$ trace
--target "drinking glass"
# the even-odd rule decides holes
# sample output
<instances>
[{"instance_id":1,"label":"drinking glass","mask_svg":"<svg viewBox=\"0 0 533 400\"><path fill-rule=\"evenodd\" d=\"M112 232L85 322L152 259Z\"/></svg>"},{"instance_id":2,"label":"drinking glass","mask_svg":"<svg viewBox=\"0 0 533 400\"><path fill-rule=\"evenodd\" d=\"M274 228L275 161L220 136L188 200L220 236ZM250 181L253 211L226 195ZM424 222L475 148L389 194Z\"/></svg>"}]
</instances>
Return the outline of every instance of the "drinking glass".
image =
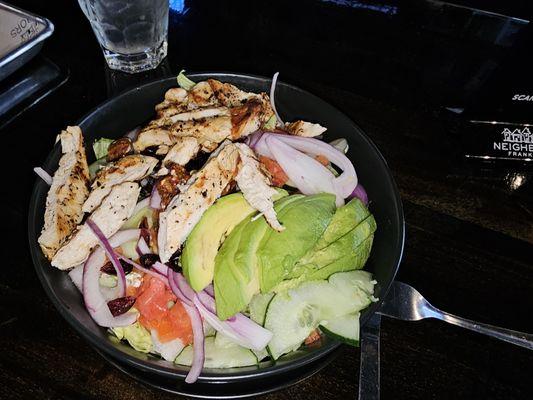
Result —
<instances>
[{"instance_id":1,"label":"drinking glass","mask_svg":"<svg viewBox=\"0 0 533 400\"><path fill-rule=\"evenodd\" d=\"M134 73L156 68L167 53L167 41L169 0L78 0L80 6L90 23L104 54L107 63L111 69Z\"/></svg>"}]
</instances>

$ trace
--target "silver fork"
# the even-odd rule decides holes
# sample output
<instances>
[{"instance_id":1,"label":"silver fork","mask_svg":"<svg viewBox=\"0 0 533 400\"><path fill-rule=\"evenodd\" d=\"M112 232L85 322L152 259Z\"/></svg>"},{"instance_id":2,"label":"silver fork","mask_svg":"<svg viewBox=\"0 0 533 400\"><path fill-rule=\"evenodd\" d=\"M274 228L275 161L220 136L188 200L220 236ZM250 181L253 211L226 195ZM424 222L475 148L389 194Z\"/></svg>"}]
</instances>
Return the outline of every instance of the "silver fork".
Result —
<instances>
[{"instance_id":1,"label":"silver fork","mask_svg":"<svg viewBox=\"0 0 533 400\"><path fill-rule=\"evenodd\" d=\"M474 321L453 315L440 310L432 305L415 289L409 285L398 281L393 283L387 296L378 312L382 315L406 321L415 321L427 318L434 318L480 333L487 335L500 340L533 350L533 334L515 331Z\"/></svg>"}]
</instances>

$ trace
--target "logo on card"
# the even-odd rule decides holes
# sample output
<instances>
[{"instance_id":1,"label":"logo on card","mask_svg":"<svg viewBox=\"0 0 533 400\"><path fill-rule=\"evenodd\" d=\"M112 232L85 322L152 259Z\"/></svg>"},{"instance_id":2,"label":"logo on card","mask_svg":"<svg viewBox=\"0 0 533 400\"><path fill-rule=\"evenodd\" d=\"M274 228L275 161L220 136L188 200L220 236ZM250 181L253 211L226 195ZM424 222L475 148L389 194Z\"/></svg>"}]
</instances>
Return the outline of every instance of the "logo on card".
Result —
<instances>
[{"instance_id":1,"label":"logo on card","mask_svg":"<svg viewBox=\"0 0 533 400\"><path fill-rule=\"evenodd\" d=\"M493 143L493 149L501 151L508 157L517 157L529 159L533 158L533 135L529 127L521 128L512 128L506 127L501 131L502 141L496 142Z\"/></svg>"}]
</instances>

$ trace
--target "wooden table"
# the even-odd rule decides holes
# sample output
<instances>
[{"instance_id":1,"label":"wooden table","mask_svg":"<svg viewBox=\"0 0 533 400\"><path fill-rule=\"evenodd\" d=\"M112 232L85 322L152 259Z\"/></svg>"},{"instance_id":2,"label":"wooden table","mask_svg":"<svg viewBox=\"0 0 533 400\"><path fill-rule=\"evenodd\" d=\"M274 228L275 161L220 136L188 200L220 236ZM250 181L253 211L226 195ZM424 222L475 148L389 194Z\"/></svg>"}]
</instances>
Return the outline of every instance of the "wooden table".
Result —
<instances>
[{"instance_id":1,"label":"wooden table","mask_svg":"<svg viewBox=\"0 0 533 400\"><path fill-rule=\"evenodd\" d=\"M533 332L533 174L515 163L507 166L468 164L456 156L461 151L450 139L435 106L417 90L416 67L405 54L403 68L392 68L375 54L359 50L357 32L346 18L350 12L356 24L399 23L394 15L379 15L316 1L268 4L221 2L215 5L200 1L187 2L185 15L171 14L169 60L154 73L130 77L108 71L95 39L76 2L40 2L28 0L15 2L20 6L52 19L57 29L42 53L68 73L68 81L51 95L13 121L0 132L4 161L1 203L4 225L0 278L0 398L27 399L169 399L175 397L141 385L107 364L61 317L44 294L34 272L27 245L26 226L28 202L35 178L31 168L40 164L52 146L56 134L112 94L145 79L177 72L182 66L192 71L211 70L232 70L268 75L280 69L283 80L306 88L344 111L364 129L384 154L399 186L405 209L407 229L405 253L398 278L416 287L436 306L465 317L518 330ZM382 399L532 399L533 353L438 321L404 322L382 319ZM298 386L263 397L267 399L356 399L359 358L358 350L346 347L339 357L327 368ZM365 38L378 46L391 35ZM395 27L407 36L417 32L412 28ZM223 40L212 40L224 26ZM417 50L411 45L405 52Z\"/></svg>"}]
</instances>

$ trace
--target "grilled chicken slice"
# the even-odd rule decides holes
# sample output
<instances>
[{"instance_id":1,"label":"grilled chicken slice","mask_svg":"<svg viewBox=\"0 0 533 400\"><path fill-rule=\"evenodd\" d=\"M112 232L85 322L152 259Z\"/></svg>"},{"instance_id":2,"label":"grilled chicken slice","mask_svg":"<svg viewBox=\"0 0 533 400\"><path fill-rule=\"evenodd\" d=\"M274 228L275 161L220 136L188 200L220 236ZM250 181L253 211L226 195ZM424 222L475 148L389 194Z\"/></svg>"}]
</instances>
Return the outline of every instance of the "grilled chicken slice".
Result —
<instances>
[{"instance_id":1,"label":"grilled chicken slice","mask_svg":"<svg viewBox=\"0 0 533 400\"><path fill-rule=\"evenodd\" d=\"M282 231L284 228L279 222L274 209L272 197L278 192L272 187L271 188L269 179L262 171L259 162L255 156L254 152L246 144L240 143L235 143L239 153L240 162L238 172L235 179L246 201L255 209L262 213L271 227L278 231Z\"/></svg>"},{"instance_id":2,"label":"grilled chicken slice","mask_svg":"<svg viewBox=\"0 0 533 400\"><path fill-rule=\"evenodd\" d=\"M140 190L140 186L134 182L125 182L113 187L111 191L89 217L93 222L97 224L107 238L116 233L125 221L131 216L136 204ZM60 248L53 258L51 264L56 267L62 270L71 268L84 262L87 258L92 250L98 243L98 239L87 224L82 224L70 238L63 247Z\"/></svg>"},{"instance_id":3,"label":"grilled chicken slice","mask_svg":"<svg viewBox=\"0 0 533 400\"><path fill-rule=\"evenodd\" d=\"M227 107L209 107L178 113L173 115L165 118L164 117L151 121L149 125L152 128L156 128L156 127L168 129L171 125L179 121L190 121L197 120L219 116L230 116L230 109Z\"/></svg>"},{"instance_id":4,"label":"grilled chicken slice","mask_svg":"<svg viewBox=\"0 0 533 400\"><path fill-rule=\"evenodd\" d=\"M131 181L138 181L151 174L158 162L156 158L137 154L123 157L100 170L96 175L96 177L92 184L92 190L89 196L83 206L83 211L89 213L93 211L109 193L114 186L121 183Z\"/></svg>"},{"instance_id":5,"label":"grilled chicken slice","mask_svg":"<svg viewBox=\"0 0 533 400\"><path fill-rule=\"evenodd\" d=\"M173 115L193 110L204 107L218 106L218 101L214 95L210 85L207 81L197 83L188 93L185 89L179 88L171 88L166 92L164 101L156 106L156 111L159 118L169 117Z\"/></svg>"},{"instance_id":6,"label":"grilled chicken slice","mask_svg":"<svg viewBox=\"0 0 533 400\"><path fill-rule=\"evenodd\" d=\"M75 126L66 128L59 136L63 154L59 162L59 166L53 177L53 181L48 193L46 203L46 209L44 217L44 226L38 241L45 256L50 260L80 222L83 217L82 206L89 193L89 185L90 181L88 168L81 129Z\"/></svg>"},{"instance_id":7,"label":"grilled chicken slice","mask_svg":"<svg viewBox=\"0 0 533 400\"><path fill-rule=\"evenodd\" d=\"M298 136L307 137L314 137L320 135L325 132L328 128L322 127L320 124L316 124L300 120L285 124L285 128L290 134Z\"/></svg>"},{"instance_id":8,"label":"grilled chicken slice","mask_svg":"<svg viewBox=\"0 0 533 400\"><path fill-rule=\"evenodd\" d=\"M192 176L184 190L172 199L165 211L160 214L159 221L158 244L161 262L167 262L171 257L181 246L208 207L212 205L236 175L239 157L237 148L229 142L225 142L215 151L202 168Z\"/></svg>"},{"instance_id":9,"label":"grilled chicken slice","mask_svg":"<svg viewBox=\"0 0 533 400\"><path fill-rule=\"evenodd\" d=\"M170 133L167 129L155 128L150 128L140 132L138 136L133 145L136 152L141 152L149 147L156 146L166 146L168 147L173 145L175 141L172 137Z\"/></svg>"},{"instance_id":10,"label":"grilled chicken slice","mask_svg":"<svg viewBox=\"0 0 533 400\"><path fill-rule=\"evenodd\" d=\"M236 140L246 136L258 130L272 115L270 110L265 108L263 103L254 99L243 105L233 107L229 109L229 115L221 114L213 117L207 118L188 120L180 120L173 124L170 130L171 134L175 136L191 136L197 138L202 147L207 147L207 151L213 150L211 144L216 144L220 143L227 138L232 140Z\"/></svg>"},{"instance_id":11,"label":"grilled chicken slice","mask_svg":"<svg viewBox=\"0 0 533 400\"><path fill-rule=\"evenodd\" d=\"M200 146L197 139L193 137L179 137L181 138L176 138L177 142L172 146L167 154L163 160L163 166L167 167L166 166L172 163L177 164L183 166L187 164L191 159L195 157L200 149Z\"/></svg>"},{"instance_id":12,"label":"grilled chicken slice","mask_svg":"<svg viewBox=\"0 0 533 400\"><path fill-rule=\"evenodd\" d=\"M223 83L217 80L212 79L208 79L207 81L216 98L220 104L229 107L234 107L243 104L252 99L261 100L264 94L259 94L251 92L246 92L231 84L227 83Z\"/></svg>"}]
</instances>

